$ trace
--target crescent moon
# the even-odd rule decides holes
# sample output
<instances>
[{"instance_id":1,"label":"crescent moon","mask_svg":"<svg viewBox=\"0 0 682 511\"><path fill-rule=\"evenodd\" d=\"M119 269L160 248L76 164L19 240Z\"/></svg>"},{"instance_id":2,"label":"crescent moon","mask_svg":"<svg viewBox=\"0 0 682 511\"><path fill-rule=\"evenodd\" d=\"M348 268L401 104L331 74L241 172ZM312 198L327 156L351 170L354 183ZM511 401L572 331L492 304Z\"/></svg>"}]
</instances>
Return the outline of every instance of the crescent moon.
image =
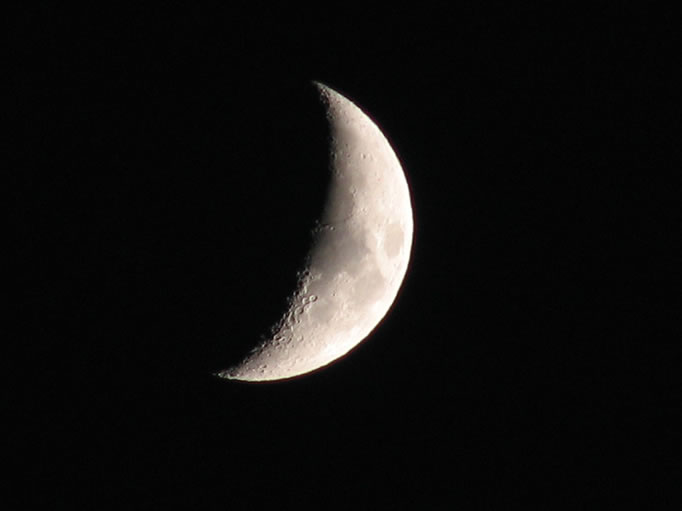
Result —
<instances>
[{"instance_id":1,"label":"crescent moon","mask_svg":"<svg viewBox=\"0 0 682 511\"><path fill-rule=\"evenodd\" d=\"M216 374L221 378L248 381L270 381L290 378L316 370L342 357L367 337L384 317L394 302L407 270L410 257L413 235L413 215L409 189L401 164L389 143L375 123L355 104L328 86L314 82L326 107L330 131L330 164L331 176L325 207L313 233L313 241L297 283L297 288L289 300L287 310L268 336L237 365Z\"/></svg>"}]
</instances>

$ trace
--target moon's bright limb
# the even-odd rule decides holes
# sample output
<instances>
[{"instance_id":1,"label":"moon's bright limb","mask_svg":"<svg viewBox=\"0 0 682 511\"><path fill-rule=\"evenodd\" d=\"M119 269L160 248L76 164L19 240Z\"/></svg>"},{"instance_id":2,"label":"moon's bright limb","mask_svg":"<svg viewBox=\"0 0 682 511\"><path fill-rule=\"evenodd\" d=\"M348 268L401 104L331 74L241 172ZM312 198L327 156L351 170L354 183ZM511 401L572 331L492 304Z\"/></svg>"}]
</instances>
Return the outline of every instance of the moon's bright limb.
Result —
<instances>
[{"instance_id":1,"label":"moon's bright limb","mask_svg":"<svg viewBox=\"0 0 682 511\"><path fill-rule=\"evenodd\" d=\"M294 295L290 298L288 310L272 330L272 335L262 342L238 365L218 373L219 377L249 381L261 381L285 379L313 371L338 359L366 338L386 314L393 303L405 275L410 257L413 234L413 214L408 186L399 161L387 140L373 121L348 99L325 85L316 83L327 109L327 115L331 129L330 166L332 176L325 206Z\"/></svg>"}]
</instances>

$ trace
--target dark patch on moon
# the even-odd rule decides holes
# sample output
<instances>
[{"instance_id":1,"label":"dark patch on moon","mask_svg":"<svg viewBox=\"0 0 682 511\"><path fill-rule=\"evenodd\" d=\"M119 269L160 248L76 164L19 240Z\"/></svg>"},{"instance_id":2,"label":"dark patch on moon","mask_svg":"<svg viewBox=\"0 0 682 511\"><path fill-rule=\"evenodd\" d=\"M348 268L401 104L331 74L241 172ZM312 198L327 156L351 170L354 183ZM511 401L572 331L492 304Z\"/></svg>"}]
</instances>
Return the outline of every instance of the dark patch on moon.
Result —
<instances>
[{"instance_id":1,"label":"dark patch on moon","mask_svg":"<svg viewBox=\"0 0 682 511\"><path fill-rule=\"evenodd\" d=\"M352 278L357 277L362 271L363 263L369 250L364 241L363 231L351 232L344 228L332 230L324 228L316 235L313 248L314 254L311 261L311 270L322 272L324 280L339 274L344 271Z\"/></svg>"},{"instance_id":2,"label":"dark patch on moon","mask_svg":"<svg viewBox=\"0 0 682 511\"><path fill-rule=\"evenodd\" d=\"M386 254L390 259L398 255L405 241L404 230L398 222L391 222L386 229L384 243L384 249Z\"/></svg>"},{"instance_id":3,"label":"dark patch on moon","mask_svg":"<svg viewBox=\"0 0 682 511\"><path fill-rule=\"evenodd\" d=\"M386 285L385 280L377 264L376 260L365 261L364 265L371 265L371 269L359 277L354 285L351 299L356 306L361 309L377 301L383 296Z\"/></svg>"},{"instance_id":4,"label":"dark patch on moon","mask_svg":"<svg viewBox=\"0 0 682 511\"><path fill-rule=\"evenodd\" d=\"M338 307L338 304L334 298L335 297L326 297L319 300L311 309L311 317L313 317L315 322L322 324L326 323L332 320L334 314Z\"/></svg>"},{"instance_id":5,"label":"dark patch on moon","mask_svg":"<svg viewBox=\"0 0 682 511\"><path fill-rule=\"evenodd\" d=\"M332 182L331 187L328 193L327 205L321 219L322 223L332 225L335 223L345 221L352 216L355 205L355 199L351 186L339 186L338 183Z\"/></svg>"}]
</instances>

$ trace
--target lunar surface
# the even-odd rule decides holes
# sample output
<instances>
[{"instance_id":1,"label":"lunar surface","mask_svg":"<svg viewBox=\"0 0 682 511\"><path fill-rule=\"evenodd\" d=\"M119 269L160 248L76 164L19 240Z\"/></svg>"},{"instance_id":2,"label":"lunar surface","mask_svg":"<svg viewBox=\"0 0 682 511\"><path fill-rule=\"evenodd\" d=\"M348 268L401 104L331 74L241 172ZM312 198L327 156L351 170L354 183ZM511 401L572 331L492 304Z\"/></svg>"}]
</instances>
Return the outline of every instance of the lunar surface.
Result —
<instances>
[{"instance_id":1,"label":"lunar surface","mask_svg":"<svg viewBox=\"0 0 682 511\"><path fill-rule=\"evenodd\" d=\"M223 378L250 381L267 381L285 379L311 372L340 358L365 339L384 317L394 302L408 267L413 235L413 214L408 186L400 163L387 140L372 120L348 99L327 86L315 83L327 108L327 117L330 124L330 182L325 206L313 235L313 242L298 280L297 288L289 300L287 310L268 336L238 364L216 374Z\"/></svg>"}]
</instances>

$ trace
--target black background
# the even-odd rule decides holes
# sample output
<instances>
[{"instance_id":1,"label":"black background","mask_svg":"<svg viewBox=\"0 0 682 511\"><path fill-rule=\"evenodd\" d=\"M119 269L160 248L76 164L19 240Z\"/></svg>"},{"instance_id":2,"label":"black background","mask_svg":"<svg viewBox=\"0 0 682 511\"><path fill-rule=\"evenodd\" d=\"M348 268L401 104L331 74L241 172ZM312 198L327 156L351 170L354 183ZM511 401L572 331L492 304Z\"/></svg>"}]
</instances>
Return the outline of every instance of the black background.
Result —
<instances>
[{"instance_id":1,"label":"black background","mask_svg":"<svg viewBox=\"0 0 682 511\"><path fill-rule=\"evenodd\" d=\"M38 3L11 17L9 83L10 217L17 236L10 249L17 286L10 308L20 327L7 344L22 349L9 384L8 419L19 431L8 438L19 454L9 458L19 479L16 504L66 502L87 510L104 503L147 510L166 505L242 509L316 507L509 509L602 508L621 500L651 509L671 506L679 487L679 395L674 389L680 366L680 272L679 83L673 83L680 52L672 39L679 26L669 13L612 7L583 10L501 4L460 4L440 13L417 7L358 9L343 5L250 12L230 7L93 8L78 12ZM279 316L309 242L309 234L324 199L327 127L310 80L321 80L355 101L382 127L404 165L413 196L416 233L409 272L395 306L371 338L333 366L301 378L272 385L221 381L210 374L234 362Z\"/></svg>"}]
</instances>

